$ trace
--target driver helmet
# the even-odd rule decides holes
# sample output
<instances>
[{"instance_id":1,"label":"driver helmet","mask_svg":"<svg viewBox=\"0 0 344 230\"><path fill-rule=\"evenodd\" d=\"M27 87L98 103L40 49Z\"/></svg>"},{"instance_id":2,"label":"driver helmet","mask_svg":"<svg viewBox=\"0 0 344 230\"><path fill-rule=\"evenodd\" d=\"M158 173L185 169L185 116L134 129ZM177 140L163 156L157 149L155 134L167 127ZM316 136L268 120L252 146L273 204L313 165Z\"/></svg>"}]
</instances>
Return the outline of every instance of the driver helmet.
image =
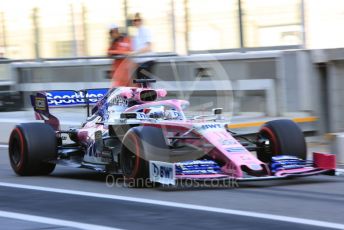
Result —
<instances>
[{"instance_id":1,"label":"driver helmet","mask_svg":"<svg viewBox=\"0 0 344 230\"><path fill-rule=\"evenodd\" d=\"M179 112L174 109L170 109L165 111L165 115L166 119L172 120L176 120L180 119L180 115L181 116Z\"/></svg>"}]
</instances>

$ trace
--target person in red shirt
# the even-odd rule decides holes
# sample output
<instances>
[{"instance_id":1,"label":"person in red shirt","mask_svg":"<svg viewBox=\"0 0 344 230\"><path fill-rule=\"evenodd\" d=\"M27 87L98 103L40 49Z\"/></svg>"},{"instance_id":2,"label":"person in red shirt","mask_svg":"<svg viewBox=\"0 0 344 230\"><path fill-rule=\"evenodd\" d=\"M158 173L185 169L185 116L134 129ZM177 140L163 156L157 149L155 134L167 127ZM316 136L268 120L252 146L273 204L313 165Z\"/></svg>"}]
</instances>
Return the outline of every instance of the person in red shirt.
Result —
<instances>
[{"instance_id":1,"label":"person in red shirt","mask_svg":"<svg viewBox=\"0 0 344 230\"><path fill-rule=\"evenodd\" d=\"M110 46L108 50L108 55L114 57L115 59L113 62L111 71L112 79L111 87L132 86L132 81L130 72L132 63L126 56L132 54L132 46L131 39L127 36L120 33L117 25L112 25L109 32L111 40Z\"/></svg>"}]
</instances>

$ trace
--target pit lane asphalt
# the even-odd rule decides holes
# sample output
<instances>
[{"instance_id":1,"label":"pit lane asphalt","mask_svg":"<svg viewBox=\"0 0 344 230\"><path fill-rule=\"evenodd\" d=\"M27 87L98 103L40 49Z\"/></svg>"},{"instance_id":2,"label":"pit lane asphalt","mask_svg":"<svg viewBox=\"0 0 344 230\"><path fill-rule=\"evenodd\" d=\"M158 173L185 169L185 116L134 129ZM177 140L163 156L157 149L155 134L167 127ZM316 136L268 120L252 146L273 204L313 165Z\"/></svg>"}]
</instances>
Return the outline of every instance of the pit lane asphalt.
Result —
<instances>
[{"instance_id":1,"label":"pit lane asphalt","mask_svg":"<svg viewBox=\"0 0 344 230\"><path fill-rule=\"evenodd\" d=\"M10 168L6 148L0 148L0 182L65 189L159 200L221 208L248 211L338 223L344 224L344 177L317 176L292 180L241 183L238 188L219 187L205 188L167 188L135 189L124 187L121 183L113 187L107 187L105 181L106 176L91 171L58 166L52 175L43 177L17 177ZM0 211L4 211L46 217L125 229L275 229L329 229L306 225L234 215L187 209L126 201L48 192L0 186ZM0 218L1 228L8 229L73 229L68 227L4 218Z\"/></svg>"}]
</instances>

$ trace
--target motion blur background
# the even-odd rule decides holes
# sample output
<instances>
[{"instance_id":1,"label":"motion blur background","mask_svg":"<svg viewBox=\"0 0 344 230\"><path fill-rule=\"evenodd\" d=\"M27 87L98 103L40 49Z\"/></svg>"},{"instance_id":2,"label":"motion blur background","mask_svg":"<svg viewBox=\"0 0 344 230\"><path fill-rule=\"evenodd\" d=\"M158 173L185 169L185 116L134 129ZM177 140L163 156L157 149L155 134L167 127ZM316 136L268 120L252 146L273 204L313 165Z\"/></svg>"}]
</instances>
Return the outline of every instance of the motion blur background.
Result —
<instances>
[{"instance_id":1,"label":"motion blur background","mask_svg":"<svg viewBox=\"0 0 344 230\"><path fill-rule=\"evenodd\" d=\"M242 48L306 48L311 49L344 47L344 31L342 30L344 22L344 1L340 0L187 0L63 0L56 1L35 0L0 0L0 49L5 57L15 59L49 58L104 55L108 45L108 26L115 23L121 26L125 32L128 28L129 24L126 19L136 12L141 12L145 21L145 25L152 31L153 37L154 50L160 52L175 52L179 54L208 50L234 50Z\"/></svg>"},{"instance_id":2,"label":"motion blur background","mask_svg":"<svg viewBox=\"0 0 344 230\"><path fill-rule=\"evenodd\" d=\"M344 131L344 107L342 102L344 98L344 19L344 0L97 0L62 0L58 1L38 0L0 0L0 53L3 57L0 61L0 110L26 110L30 108L29 95L35 91L70 89L77 90L85 88L110 87L108 75L113 60L105 55L109 44L109 26L114 23L118 24L123 32L135 36L135 32L129 20L135 12L140 12L144 20L144 25L152 32L153 48L157 55L154 75L159 79L157 86L169 89L169 97L178 97L191 100L194 112L210 111L214 107L223 107L226 113L249 120L273 119L279 117L286 117L301 120L303 130L322 133ZM3 113L4 118L19 116L17 120L11 120L11 125L22 121L22 115Z\"/></svg>"}]
</instances>

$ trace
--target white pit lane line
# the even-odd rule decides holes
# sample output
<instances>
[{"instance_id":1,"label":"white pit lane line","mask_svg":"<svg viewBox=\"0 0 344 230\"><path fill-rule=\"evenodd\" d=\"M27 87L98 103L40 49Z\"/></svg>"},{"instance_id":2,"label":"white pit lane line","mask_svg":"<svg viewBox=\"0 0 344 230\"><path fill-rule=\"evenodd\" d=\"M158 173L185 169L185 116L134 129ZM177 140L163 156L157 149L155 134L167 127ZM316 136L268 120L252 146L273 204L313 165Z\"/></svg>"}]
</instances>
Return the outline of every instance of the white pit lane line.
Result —
<instances>
[{"instance_id":1,"label":"white pit lane line","mask_svg":"<svg viewBox=\"0 0 344 230\"><path fill-rule=\"evenodd\" d=\"M101 230L119 230L121 229L109 227L97 225L83 223L58 219L39 216L23 214L19 213L3 211L0 210L0 217L1 217L20 220L39 223L52 225L59 226L68 227L86 230L96 230L94 229Z\"/></svg>"},{"instance_id":2,"label":"white pit lane line","mask_svg":"<svg viewBox=\"0 0 344 230\"><path fill-rule=\"evenodd\" d=\"M269 214L259 213L255 212L221 208L211 207L198 205L178 203L176 202L165 201L149 199L133 197L130 197L115 195L87 192L75 190L71 190L52 188L19 184L9 183L0 182L0 186L14 188L36 190L36 191L51 192L63 194L76 195L82 196L99 198L116 200L132 202L141 203L152 205L156 205L168 207L179 208L192 210L210 212L217 213L250 217L285 222L322 227L329 229L344 229L344 224L322 221L293 217ZM98 229L97 227L92 229Z\"/></svg>"},{"instance_id":3,"label":"white pit lane line","mask_svg":"<svg viewBox=\"0 0 344 230\"><path fill-rule=\"evenodd\" d=\"M344 169L342 168L338 169L336 169L336 174L334 175L339 176L344 176Z\"/></svg>"}]
</instances>

